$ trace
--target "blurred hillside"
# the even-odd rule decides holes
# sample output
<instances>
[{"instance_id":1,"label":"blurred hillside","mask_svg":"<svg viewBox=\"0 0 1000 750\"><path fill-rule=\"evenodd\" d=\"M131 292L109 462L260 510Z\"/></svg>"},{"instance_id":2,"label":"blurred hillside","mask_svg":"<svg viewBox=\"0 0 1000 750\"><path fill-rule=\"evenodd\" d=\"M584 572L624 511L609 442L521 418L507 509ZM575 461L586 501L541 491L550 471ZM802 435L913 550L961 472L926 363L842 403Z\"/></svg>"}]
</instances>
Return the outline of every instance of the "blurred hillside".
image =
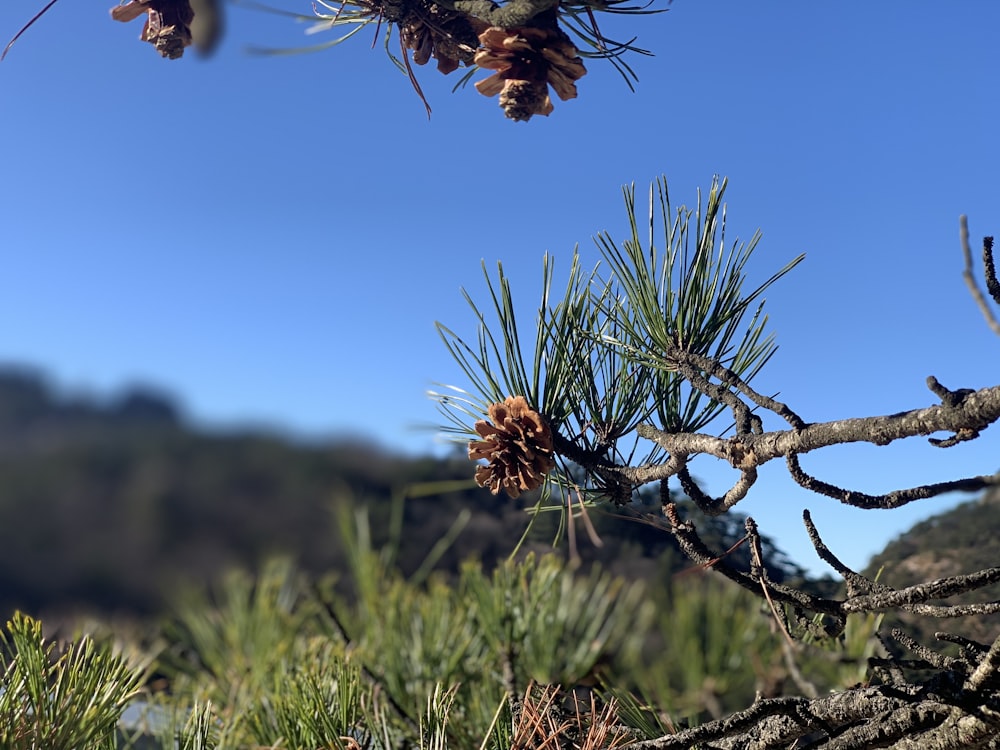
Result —
<instances>
[{"instance_id":1,"label":"blurred hillside","mask_svg":"<svg viewBox=\"0 0 1000 750\"><path fill-rule=\"evenodd\" d=\"M881 570L881 581L898 588L941 578L965 574L997 566L1000 559L1000 486L980 497L921 522L888 544L884 550L873 558L865 573L872 577ZM947 620L939 620L902 613L885 622L890 626L901 626L924 643L933 643L935 630L959 634L987 644L1000 635L1000 615L984 615ZM948 604L975 603L1000 600L1000 583L949 600Z\"/></svg>"},{"instance_id":2,"label":"blurred hillside","mask_svg":"<svg viewBox=\"0 0 1000 750\"><path fill-rule=\"evenodd\" d=\"M101 613L147 614L161 611L176 587L213 580L231 567L256 568L266 556L289 554L307 571L319 573L340 569L344 561L337 530L338 506L365 507L376 546L389 541L393 501L411 487L450 480L464 488L405 499L397 562L406 573L416 569L465 508L472 513L466 526L437 564L453 571L461 560L477 556L488 566L510 554L527 526L531 497L515 502L454 480L470 480L472 467L459 451L452 459L404 457L356 441L304 444L263 432L212 433L191 428L169 397L150 389L133 389L103 400L55 391L35 370L0 369L0 615L19 608L38 615L85 609ZM652 527L595 512L591 517L603 543L599 548L578 531L581 556L629 576L668 576L688 566L667 535ZM731 515L721 519L695 518L703 538L722 551L743 535L743 516ZM544 513L534 527L527 547L548 548L556 535L559 513ZM772 548L775 578L800 575L800 571Z\"/></svg>"}]
</instances>

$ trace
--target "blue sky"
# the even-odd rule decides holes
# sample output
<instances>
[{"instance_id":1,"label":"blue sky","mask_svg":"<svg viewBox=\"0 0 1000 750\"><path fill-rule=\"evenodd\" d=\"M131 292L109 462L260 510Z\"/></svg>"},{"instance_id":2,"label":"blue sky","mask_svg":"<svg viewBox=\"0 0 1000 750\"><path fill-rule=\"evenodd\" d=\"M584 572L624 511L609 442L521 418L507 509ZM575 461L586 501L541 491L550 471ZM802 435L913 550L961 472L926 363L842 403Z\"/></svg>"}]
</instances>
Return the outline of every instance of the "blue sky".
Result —
<instances>
[{"instance_id":1,"label":"blue sky","mask_svg":"<svg viewBox=\"0 0 1000 750\"><path fill-rule=\"evenodd\" d=\"M100 1L61 0L13 48L0 69L0 259L0 360L40 365L62 387L106 393L138 380L177 393L190 416L206 425L265 424L305 436L352 432L411 453L441 449L421 426L438 420L425 392L436 381L465 385L436 336L434 320L471 335L474 326L459 289L484 299L480 261L502 261L532 315L544 251L565 269L575 244L595 263L594 234L625 235L620 185L667 176L674 201L691 203L716 173L728 177L729 237L764 233L751 273L760 281L802 251L807 260L770 291L767 306L780 349L756 383L813 421L900 411L933 403L923 381L931 373L951 388L995 385L1000 349L962 285L957 216L968 213L973 237L1000 232L995 41L1000 5L994 2L770 3L676 0L665 15L600 21L608 35L638 37L656 56L630 60L640 79L633 94L609 65L590 61L577 98L526 124L506 121L496 103L428 68L416 70L434 111L432 119L367 29L343 46L319 54L272 58L247 56L246 45L301 46L320 40L286 18L230 7L228 35L215 58L166 61L137 39L142 23L114 24ZM831 547L856 566L907 526L962 499L952 495L890 512L856 512L797 489L776 465L766 467L756 491L740 506L799 561L819 571L798 518L808 506ZM887 448L839 448L802 458L805 470L868 492L996 471L998 450L992 429L979 441L940 451L921 441ZM5 0L0 9L0 33L9 37L43 4L38 0ZM714 492L723 492L731 474L707 460L693 467ZM273 0L275 6L309 13L307 0Z\"/></svg>"}]
</instances>

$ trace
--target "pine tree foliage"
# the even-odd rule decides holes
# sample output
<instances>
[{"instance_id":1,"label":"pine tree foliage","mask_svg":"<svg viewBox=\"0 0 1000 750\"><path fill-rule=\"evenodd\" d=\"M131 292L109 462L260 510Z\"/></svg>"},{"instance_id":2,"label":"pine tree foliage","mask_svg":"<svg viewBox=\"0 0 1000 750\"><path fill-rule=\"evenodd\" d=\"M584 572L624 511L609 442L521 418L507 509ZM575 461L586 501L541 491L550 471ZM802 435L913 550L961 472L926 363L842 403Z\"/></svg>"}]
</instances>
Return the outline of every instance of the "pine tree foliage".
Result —
<instances>
[{"instance_id":1,"label":"pine tree foliage","mask_svg":"<svg viewBox=\"0 0 1000 750\"><path fill-rule=\"evenodd\" d=\"M638 743L643 748L686 747L711 740L713 747L789 747L810 736L814 747L863 748L876 741L890 744L919 732L921 747L996 747L1000 724L996 710L1000 639L985 644L951 632L934 636L960 647L954 657L894 629L881 654L869 653L873 670L861 687L824 698L795 664L796 640L847 639L849 622L863 615L871 626L887 611L938 619L1000 614L1000 601L989 598L989 587L1000 582L1000 569L987 560L974 573L955 570L896 588L846 567L824 542L808 511L802 517L817 555L844 579L844 591L833 594L771 578L760 531L752 517L743 521L749 560L730 558L731 550L712 548L677 503L669 483L676 483L704 515L726 515L752 492L761 466L779 458L800 487L861 509L889 509L955 491L971 492L1000 486L1000 474L964 477L873 495L810 475L799 463L800 454L857 441L881 446L897 440L924 436L939 449L976 439L1000 418L1000 387L950 389L931 376L925 382L935 402L906 412L813 424L788 405L754 389L750 382L775 352L761 295L803 258L798 257L751 290L744 270L758 242L725 244L724 181L714 180L704 202L700 193L694 208L672 207L665 179L650 187L648 234L641 231L632 187L624 191L630 234L620 243L603 234L595 241L607 270L584 271L579 252L574 252L564 297L554 298L552 261L543 261L543 294L532 328L524 324L502 265L486 283L492 307L482 308L466 293L476 321L475 340L439 325L446 346L467 377L468 387L453 385L435 393L453 436L467 440L477 482L495 494L544 483L542 501L565 516L567 529L603 502L670 535L695 565L718 572L764 601L788 646L784 661L802 697L762 699L730 716L712 704L720 690L710 686L698 701L718 718L703 726ZM714 648L693 641L682 663L700 672L738 661L740 650L722 630L705 638ZM692 467L706 456L730 465L736 478L720 496L710 495L695 477ZM961 240L970 291L990 324L995 314L974 278L965 217L961 217ZM982 255L987 293L1000 306L991 237L985 237ZM530 432L496 407L515 399L530 416ZM658 487L660 508L651 509L635 499L645 487ZM504 438L491 443L474 438L500 433ZM972 592L982 595L961 602L955 597ZM701 669L696 660L708 657L713 661ZM917 658L900 659L901 650Z\"/></svg>"},{"instance_id":2,"label":"pine tree foliage","mask_svg":"<svg viewBox=\"0 0 1000 750\"><path fill-rule=\"evenodd\" d=\"M136 697L143 677L143 665L134 659L97 644L92 638L85 637L62 648L43 637L41 622L16 612L0 635L0 665L4 666L0 685L0 746L12 750L73 750L85 748L113 750L116 746L116 727L128 703Z\"/></svg>"}]
</instances>

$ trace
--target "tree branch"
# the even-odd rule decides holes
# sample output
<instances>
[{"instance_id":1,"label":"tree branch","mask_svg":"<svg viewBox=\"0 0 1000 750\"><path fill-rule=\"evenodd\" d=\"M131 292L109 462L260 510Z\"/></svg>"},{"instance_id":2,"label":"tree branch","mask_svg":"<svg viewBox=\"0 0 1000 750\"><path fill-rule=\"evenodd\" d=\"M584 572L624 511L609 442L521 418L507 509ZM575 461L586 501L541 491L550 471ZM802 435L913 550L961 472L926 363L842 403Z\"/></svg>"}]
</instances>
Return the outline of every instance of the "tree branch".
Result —
<instances>
[{"instance_id":1,"label":"tree branch","mask_svg":"<svg viewBox=\"0 0 1000 750\"><path fill-rule=\"evenodd\" d=\"M987 649L976 652L977 663L966 658L952 659L932 658L937 671L922 681L908 681L902 676L906 670L924 670L932 665L923 660L916 663L896 661L886 684L866 685L809 700L802 698L782 698L756 701L748 710L671 735L627 745L628 750L668 750L701 746L723 750L804 747L827 750L863 750L874 747L889 747L899 750L951 750L1000 747L1000 678L1000 637Z\"/></svg>"},{"instance_id":2,"label":"tree branch","mask_svg":"<svg viewBox=\"0 0 1000 750\"><path fill-rule=\"evenodd\" d=\"M512 28L522 26L539 14L558 6L557 0L510 0L501 6L491 0L456 0L453 5L456 10L461 11L487 22L491 25L506 28Z\"/></svg>"},{"instance_id":3,"label":"tree branch","mask_svg":"<svg viewBox=\"0 0 1000 750\"><path fill-rule=\"evenodd\" d=\"M773 431L760 434L738 434L728 439L701 433L674 433L661 430L647 424L637 426L638 435L655 442L670 454L671 459L661 464L619 468L620 473L636 485L680 475L682 480L688 458L702 453L725 460L742 473L740 479L723 499L713 500L704 496L694 498L705 512L717 514L729 509L739 501L754 482L756 468L780 456L787 459L792 477L802 486L858 507L894 508L915 500L957 490L972 491L1000 484L1000 474L987 475L922 486L875 496L842 489L819 481L805 473L798 464L798 455L829 446L862 442L882 446L901 439L949 431L962 440L969 439L1000 419L1000 386L972 390L948 391L931 376L927 385L937 393L950 394L941 404L895 414L806 424L799 429ZM948 441L937 441L937 445L941 446Z\"/></svg>"}]
</instances>

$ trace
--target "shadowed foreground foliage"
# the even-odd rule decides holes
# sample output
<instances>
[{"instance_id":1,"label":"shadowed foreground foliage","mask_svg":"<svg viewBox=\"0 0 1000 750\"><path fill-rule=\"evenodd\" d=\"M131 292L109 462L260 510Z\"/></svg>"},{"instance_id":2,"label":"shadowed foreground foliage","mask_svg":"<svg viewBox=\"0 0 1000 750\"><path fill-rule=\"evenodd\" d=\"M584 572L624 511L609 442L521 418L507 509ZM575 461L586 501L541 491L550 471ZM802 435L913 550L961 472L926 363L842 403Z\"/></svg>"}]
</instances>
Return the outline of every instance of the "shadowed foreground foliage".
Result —
<instances>
[{"instance_id":1,"label":"shadowed foreground foliage","mask_svg":"<svg viewBox=\"0 0 1000 750\"><path fill-rule=\"evenodd\" d=\"M9 722L0 729L0 746L14 748L114 747L116 719L131 702L127 723L117 725L120 739L145 748L175 747L396 748L616 747L671 730L677 721L700 721L716 711L731 711L758 693L775 694L789 678L783 642L758 602L736 587L698 576L680 578L666 592L595 569L583 574L555 556L530 555L489 572L471 561L451 581L435 573L422 579L406 578L390 564L394 553L368 547L367 523L362 515L343 519L355 598L339 597L333 580L313 581L280 558L267 564L257 577L235 572L214 591L191 592L155 638L141 632L151 663L120 655L123 633L98 632L79 641L93 659L53 658L61 650L41 641L40 624L18 614L8 626L11 637L0 701L8 698ZM858 679L873 645L873 623L863 618L844 640L797 648L798 672L828 690ZM108 697L99 721L61 723L64 740L33 744L38 737L50 737L51 712L33 710L47 700L59 702L59 717L76 716L98 689ZM46 700L43 687L21 700L21 683L69 686Z\"/></svg>"}]
</instances>

